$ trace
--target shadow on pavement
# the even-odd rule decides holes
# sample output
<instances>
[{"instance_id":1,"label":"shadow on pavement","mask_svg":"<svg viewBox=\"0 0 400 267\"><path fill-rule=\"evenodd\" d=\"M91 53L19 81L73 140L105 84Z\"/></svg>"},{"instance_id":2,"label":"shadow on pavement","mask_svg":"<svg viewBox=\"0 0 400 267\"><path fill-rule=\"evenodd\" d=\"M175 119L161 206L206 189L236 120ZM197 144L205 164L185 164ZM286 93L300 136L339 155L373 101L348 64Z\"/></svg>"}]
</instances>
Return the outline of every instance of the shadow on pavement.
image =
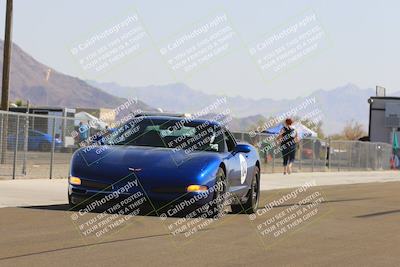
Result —
<instances>
[{"instance_id":1,"label":"shadow on pavement","mask_svg":"<svg viewBox=\"0 0 400 267\"><path fill-rule=\"evenodd\" d=\"M67 204L54 204L50 205L27 206L25 206L17 207L19 208L40 210L57 211L62 211L79 212L79 210L77 209L71 209L71 207ZM155 209L147 207L141 210L140 210L139 214L133 216L151 217L155 217L159 218L161 214L165 214L165 212L163 209ZM112 214L118 214L118 211L113 212L111 211L107 211L107 207L103 207L105 208L97 208L87 213L94 213L105 213L104 212L111 215ZM170 215L166 216L169 218L184 218L190 212L186 211L179 211L178 213L170 216ZM200 218L201 214L197 215L189 218Z\"/></svg>"},{"instance_id":2,"label":"shadow on pavement","mask_svg":"<svg viewBox=\"0 0 400 267\"><path fill-rule=\"evenodd\" d=\"M73 211L68 204L54 204L52 205L28 206L24 206L19 208L36 209L42 210L61 211ZM348 198L350 199L346 199L326 200L321 202L321 204L326 204L330 203L343 202L357 201L368 200L377 199L375 198ZM288 207L296 205L298 203L287 203L289 204L278 205L273 207L279 208L284 207ZM99 213L104 212L104 209L97 209L90 212L96 213ZM140 215L147 216L156 216L156 214L152 213L145 213L147 214L142 214ZM374 215L376 214L374 214L370 215L362 215L362 217L377 216L381 214ZM307 202L303 204L301 205L307 205L314 204L311 202ZM259 209L261 208L263 207L259 207ZM396 212L398 211L394 211L392 212ZM114 213L109 213L112 214Z\"/></svg>"},{"instance_id":3,"label":"shadow on pavement","mask_svg":"<svg viewBox=\"0 0 400 267\"><path fill-rule=\"evenodd\" d=\"M322 202L319 204L325 204L341 202L359 201L368 200L377 199L375 198L351 198L347 199L337 199L320 201ZM281 207L288 207L293 206L298 204L296 203L287 203L289 204L284 204L275 206L273 206L278 208ZM312 202L307 202L301 205L305 206L303 205L309 205L314 203Z\"/></svg>"},{"instance_id":4,"label":"shadow on pavement","mask_svg":"<svg viewBox=\"0 0 400 267\"><path fill-rule=\"evenodd\" d=\"M71 207L67 204L54 204L50 205L46 205L30 206L23 206L18 208L31 209L43 210L56 211L64 211L77 212L78 210L71 209ZM148 212L147 210L142 212L138 215L134 215L137 216L147 216L158 217L156 213L154 212ZM101 213L105 212L108 208L97 208L95 209L90 211L89 213ZM117 214L117 212L106 212L109 214Z\"/></svg>"},{"instance_id":5,"label":"shadow on pavement","mask_svg":"<svg viewBox=\"0 0 400 267\"><path fill-rule=\"evenodd\" d=\"M70 206L67 204L51 204L53 205L48 205L30 206L23 206L19 208L22 208L33 209L46 210L63 211L70 211Z\"/></svg>"},{"instance_id":6,"label":"shadow on pavement","mask_svg":"<svg viewBox=\"0 0 400 267\"><path fill-rule=\"evenodd\" d=\"M392 210L380 212L367 214L356 216L356 218L366 218L371 217L380 216L396 213L400 213L400 209L398 210Z\"/></svg>"},{"instance_id":7,"label":"shadow on pavement","mask_svg":"<svg viewBox=\"0 0 400 267\"><path fill-rule=\"evenodd\" d=\"M94 243L89 244L85 244L60 248L29 253L19 255L0 258L0 261L30 256L43 254L48 253L63 251L80 248L84 248L96 246L100 245L116 243L120 242L124 242L149 238L153 238L160 237L168 236L170 235L169 231L168 233L151 235L146 236L134 237L130 238L113 240Z\"/></svg>"}]
</instances>

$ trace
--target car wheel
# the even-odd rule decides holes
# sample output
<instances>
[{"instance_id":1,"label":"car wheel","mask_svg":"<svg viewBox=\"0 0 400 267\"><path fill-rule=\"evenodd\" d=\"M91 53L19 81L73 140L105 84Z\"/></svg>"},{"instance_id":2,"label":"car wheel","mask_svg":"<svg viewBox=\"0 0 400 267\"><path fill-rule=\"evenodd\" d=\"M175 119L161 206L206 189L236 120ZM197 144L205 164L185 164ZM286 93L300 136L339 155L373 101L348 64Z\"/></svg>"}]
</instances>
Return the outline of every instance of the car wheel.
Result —
<instances>
[{"instance_id":1,"label":"car wheel","mask_svg":"<svg viewBox=\"0 0 400 267\"><path fill-rule=\"evenodd\" d=\"M45 142L41 142L43 143L40 143L39 148L40 151L44 151L45 152L50 151L51 147L49 143Z\"/></svg>"},{"instance_id":2,"label":"car wheel","mask_svg":"<svg viewBox=\"0 0 400 267\"><path fill-rule=\"evenodd\" d=\"M216 175L216 179L214 188L213 199L209 209L207 212L208 217L212 218L216 218L221 215L224 210L225 206L226 188L226 177L224 172L222 168L219 168Z\"/></svg>"},{"instance_id":3,"label":"car wheel","mask_svg":"<svg viewBox=\"0 0 400 267\"><path fill-rule=\"evenodd\" d=\"M252 180L251 187L247 194L247 200L244 204L240 205L232 205L231 208L233 213L244 213L251 214L256 212L259 203L260 191L260 172L258 167L256 166L255 168L254 175Z\"/></svg>"},{"instance_id":4,"label":"car wheel","mask_svg":"<svg viewBox=\"0 0 400 267\"><path fill-rule=\"evenodd\" d=\"M69 210L72 211L78 211L82 208L85 206L81 204L83 203L81 203L75 204L72 200L71 196L68 192L68 200Z\"/></svg>"},{"instance_id":5,"label":"car wheel","mask_svg":"<svg viewBox=\"0 0 400 267\"><path fill-rule=\"evenodd\" d=\"M73 203L71 197L69 193L68 196L68 202L70 209L71 210L75 210L76 205Z\"/></svg>"}]
</instances>

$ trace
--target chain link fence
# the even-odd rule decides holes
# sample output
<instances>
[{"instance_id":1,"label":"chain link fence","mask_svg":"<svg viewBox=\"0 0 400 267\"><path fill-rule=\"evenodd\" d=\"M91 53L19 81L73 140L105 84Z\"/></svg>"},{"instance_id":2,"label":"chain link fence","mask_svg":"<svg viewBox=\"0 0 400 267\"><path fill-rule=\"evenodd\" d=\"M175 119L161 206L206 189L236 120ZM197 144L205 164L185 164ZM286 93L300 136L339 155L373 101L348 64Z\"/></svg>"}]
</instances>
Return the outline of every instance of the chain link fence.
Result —
<instances>
[{"instance_id":1,"label":"chain link fence","mask_svg":"<svg viewBox=\"0 0 400 267\"><path fill-rule=\"evenodd\" d=\"M78 130L80 122L88 124L89 122L74 118L0 111L0 179L47 178L64 178L69 176L69 165L72 154L78 147L77 137L72 136L73 132ZM353 141L331 141L314 138L305 138L300 141L296 150L296 160L294 164L294 171L303 172L326 171L375 170L390 170L390 159L392 151L390 144ZM268 173L283 172L283 164L282 155L275 141L275 137L262 134L251 136L247 133L237 133L233 133L237 140L252 144L258 149L262 165L262 172ZM89 136L95 134L96 130L91 128Z\"/></svg>"},{"instance_id":2,"label":"chain link fence","mask_svg":"<svg viewBox=\"0 0 400 267\"><path fill-rule=\"evenodd\" d=\"M296 151L296 159L293 166L293 170L299 172L342 171L357 171L386 170L390 170L390 160L392 153L392 148L390 144L355 141L350 141L324 140L316 138L304 138L297 144ZM247 133L234 132L234 136L238 140L249 143L257 148L262 162L262 172L269 173L283 172L283 159L281 150L275 139L276 136L259 133L253 136Z\"/></svg>"},{"instance_id":3,"label":"chain link fence","mask_svg":"<svg viewBox=\"0 0 400 267\"><path fill-rule=\"evenodd\" d=\"M330 169L335 170L385 170L390 169L390 160L392 153L392 149L391 145L384 143L373 143L354 141L331 141L330 148L330 156L329 165Z\"/></svg>"},{"instance_id":4,"label":"chain link fence","mask_svg":"<svg viewBox=\"0 0 400 267\"><path fill-rule=\"evenodd\" d=\"M69 176L69 164L72 154L77 148L77 142L71 135L81 120L76 120L72 118L43 115L8 112L0 112L0 179L37 178L64 178Z\"/></svg>"}]
</instances>

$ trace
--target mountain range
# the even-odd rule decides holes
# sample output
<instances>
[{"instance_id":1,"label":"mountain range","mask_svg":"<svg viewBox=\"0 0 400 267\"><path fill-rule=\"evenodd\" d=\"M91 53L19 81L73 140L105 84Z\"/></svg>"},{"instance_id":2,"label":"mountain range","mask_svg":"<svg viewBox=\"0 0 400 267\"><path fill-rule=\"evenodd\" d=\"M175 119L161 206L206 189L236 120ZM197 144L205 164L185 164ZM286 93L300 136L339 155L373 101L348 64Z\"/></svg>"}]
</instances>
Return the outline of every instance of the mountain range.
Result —
<instances>
[{"instance_id":1,"label":"mountain range","mask_svg":"<svg viewBox=\"0 0 400 267\"><path fill-rule=\"evenodd\" d=\"M94 108L98 107L109 108L114 108L127 101L125 98L118 97L90 85L86 82L78 78L66 75L47 66L39 62L25 52L17 45L13 43L10 82L10 101L20 99L25 101L29 100L32 105L39 106L60 106L74 108L79 107ZM132 109L154 110L152 108L141 101L139 101L131 106ZM4 43L0 39L0 53L3 54ZM1 55L0 60L1 67L3 64L3 58ZM1 71L0 78L3 76Z\"/></svg>"},{"instance_id":2,"label":"mountain range","mask_svg":"<svg viewBox=\"0 0 400 267\"><path fill-rule=\"evenodd\" d=\"M32 105L39 106L58 106L75 108L79 107L96 108L115 108L125 102L130 98L137 98L138 102L130 107L130 111L138 109L148 111L154 111L159 108L165 111L177 112L194 113L213 103L223 96L205 93L194 89L182 83L136 87L122 86L116 83L102 83L94 81L87 81L67 75L41 63L25 52L17 45L13 43L10 88L10 100L21 99L25 101L29 100ZM244 131L255 125L260 121L273 117L298 106L310 99L315 99L315 108L321 111L324 132L328 134L338 133L350 119L362 123L367 129L368 119L368 98L376 93L372 88L362 89L350 83L330 90L317 90L307 96L288 99L277 100L266 98L255 99L238 96L224 96L224 98L233 118L230 124L231 129L237 131ZM3 54L3 41L0 40L0 53ZM391 95L400 97L400 91ZM2 66L2 57L0 57L0 63Z\"/></svg>"},{"instance_id":3,"label":"mountain range","mask_svg":"<svg viewBox=\"0 0 400 267\"><path fill-rule=\"evenodd\" d=\"M247 130L249 125L248 121L251 120L253 124L260 120L276 116L285 112L291 109L299 107L308 100L314 99L316 103L304 111L312 113L311 109L320 111L324 132L328 134L332 134L340 132L349 121L353 120L363 124L366 130L368 123L369 110L368 97L375 95L375 90L370 88L362 89L350 83L330 90L317 90L307 96L290 99L277 100L265 98L255 99L247 98L238 96L234 97L225 96L227 103L233 117L240 119L237 126L242 130ZM133 87L121 86L115 83L100 83L93 81L87 81L92 85L120 97L137 97L146 103L154 107L160 108L166 111L194 113L198 111L222 97L218 95L209 94L193 89L186 85L181 83L164 85L153 85L142 87ZM392 95L400 96L400 91Z\"/></svg>"}]
</instances>

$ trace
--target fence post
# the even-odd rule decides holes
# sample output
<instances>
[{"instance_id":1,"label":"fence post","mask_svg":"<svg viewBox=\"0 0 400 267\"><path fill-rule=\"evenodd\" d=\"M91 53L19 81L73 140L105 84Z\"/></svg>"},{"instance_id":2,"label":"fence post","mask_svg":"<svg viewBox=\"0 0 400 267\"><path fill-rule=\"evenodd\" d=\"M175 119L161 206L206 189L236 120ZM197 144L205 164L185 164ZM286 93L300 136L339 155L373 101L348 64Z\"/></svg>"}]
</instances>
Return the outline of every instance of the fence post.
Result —
<instances>
[{"instance_id":1,"label":"fence post","mask_svg":"<svg viewBox=\"0 0 400 267\"><path fill-rule=\"evenodd\" d=\"M62 128L61 133L60 140L62 140L65 145L66 128L67 122L67 112L63 117L61 125Z\"/></svg>"},{"instance_id":2,"label":"fence post","mask_svg":"<svg viewBox=\"0 0 400 267\"><path fill-rule=\"evenodd\" d=\"M22 174L25 175L27 174L26 168L27 162L27 153L28 149L29 135L29 117L30 116L26 115L24 138L24 148L23 150L24 154L23 159ZM29 107L28 110L27 115L29 111Z\"/></svg>"},{"instance_id":3,"label":"fence post","mask_svg":"<svg viewBox=\"0 0 400 267\"><path fill-rule=\"evenodd\" d=\"M8 142L8 113L3 113L2 120L2 126L1 141L2 145L1 150L1 164L5 164L6 162L6 158Z\"/></svg>"},{"instance_id":4,"label":"fence post","mask_svg":"<svg viewBox=\"0 0 400 267\"><path fill-rule=\"evenodd\" d=\"M312 172L314 172L315 164L315 140L312 140Z\"/></svg>"},{"instance_id":5,"label":"fence post","mask_svg":"<svg viewBox=\"0 0 400 267\"><path fill-rule=\"evenodd\" d=\"M21 116L17 115L16 130L15 137L16 135L15 140L14 154L13 159L13 171L12 178L14 181L16 174L16 167L17 155L19 136L19 125L20 117Z\"/></svg>"},{"instance_id":6,"label":"fence post","mask_svg":"<svg viewBox=\"0 0 400 267\"><path fill-rule=\"evenodd\" d=\"M359 143L359 145L360 145L357 153L358 153L359 162L358 167L359 165L359 170L362 170L361 163L361 153L362 155L361 151L362 153L362 148L363 144Z\"/></svg>"},{"instance_id":7,"label":"fence post","mask_svg":"<svg viewBox=\"0 0 400 267\"><path fill-rule=\"evenodd\" d=\"M303 169L302 168L302 146L303 140L302 138L299 142L299 170Z\"/></svg>"},{"instance_id":8,"label":"fence post","mask_svg":"<svg viewBox=\"0 0 400 267\"><path fill-rule=\"evenodd\" d=\"M367 146L367 150L366 161L366 169L367 171L369 167L369 163L370 149L370 145L368 142Z\"/></svg>"},{"instance_id":9,"label":"fence post","mask_svg":"<svg viewBox=\"0 0 400 267\"><path fill-rule=\"evenodd\" d=\"M331 170L331 153L332 155L331 151L332 152L331 148L332 150L331 143L331 138L329 138L328 141L328 146L326 148L326 156L328 163L328 169Z\"/></svg>"},{"instance_id":10,"label":"fence post","mask_svg":"<svg viewBox=\"0 0 400 267\"><path fill-rule=\"evenodd\" d=\"M352 163L351 165L352 161L353 156L352 158L353 150L353 144L352 142L348 142L349 150L349 157L348 164L349 172L352 168L351 169Z\"/></svg>"},{"instance_id":11,"label":"fence post","mask_svg":"<svg viewBox=\"0 0 400 267\"><path fill-rule=\"evenodd\" d=\"M341 162L340 163L341 159L341 153L342 155L341 150L341 143L339 140L338 144L338 148L339 146L338 151L338 156L339 154L338 159L338 172L340 172Z\"/></svg>"},{"instance_id":12,"label":"fence post","mask_svg":"<svg viewBox=\"0 0 400 267\"><path fill-rule=\"evenodd\" d=\"M4 114L0 114L0 119L1 117L0 123L0 127L1 131L0 136L0 151L3 151L3 136L2 132L4 131L3 125L4 125L3 121L4 123Z\"/></svg>"},{"instance_id":13,"label":"fence post","mask_svg":"<svg viewBox=\"0 0 400 267\"><path fill-rule=\"evenodd\" d=\"M53 171L54 156L55 144L55 131L56 119L54 116L53 120L52 131L52 140L51 149L50 166L50 174L49 179L52 179Z\"/></svg>"},{"instance_id":14,"label":"fence post","mask_svg":"<svg viewBox=\"0 0 400 267\"><path fill-rule=\"evenodd\" d=\"M273 154L272 157L273 155L272 160L272 173L274 173L275 165L275 149L272 154Z\"/></svg>"},{"instance_id":15,"label":"fence post","mask_svg":"<svg viewBox=\"0 0 400 267\"><path fill-rule=\"evenodd\" d=\"M373 152L372 165L372 169L375 170L376 170L376 144L374 144L372 148Z\"/></svg>"}]
</instances>

